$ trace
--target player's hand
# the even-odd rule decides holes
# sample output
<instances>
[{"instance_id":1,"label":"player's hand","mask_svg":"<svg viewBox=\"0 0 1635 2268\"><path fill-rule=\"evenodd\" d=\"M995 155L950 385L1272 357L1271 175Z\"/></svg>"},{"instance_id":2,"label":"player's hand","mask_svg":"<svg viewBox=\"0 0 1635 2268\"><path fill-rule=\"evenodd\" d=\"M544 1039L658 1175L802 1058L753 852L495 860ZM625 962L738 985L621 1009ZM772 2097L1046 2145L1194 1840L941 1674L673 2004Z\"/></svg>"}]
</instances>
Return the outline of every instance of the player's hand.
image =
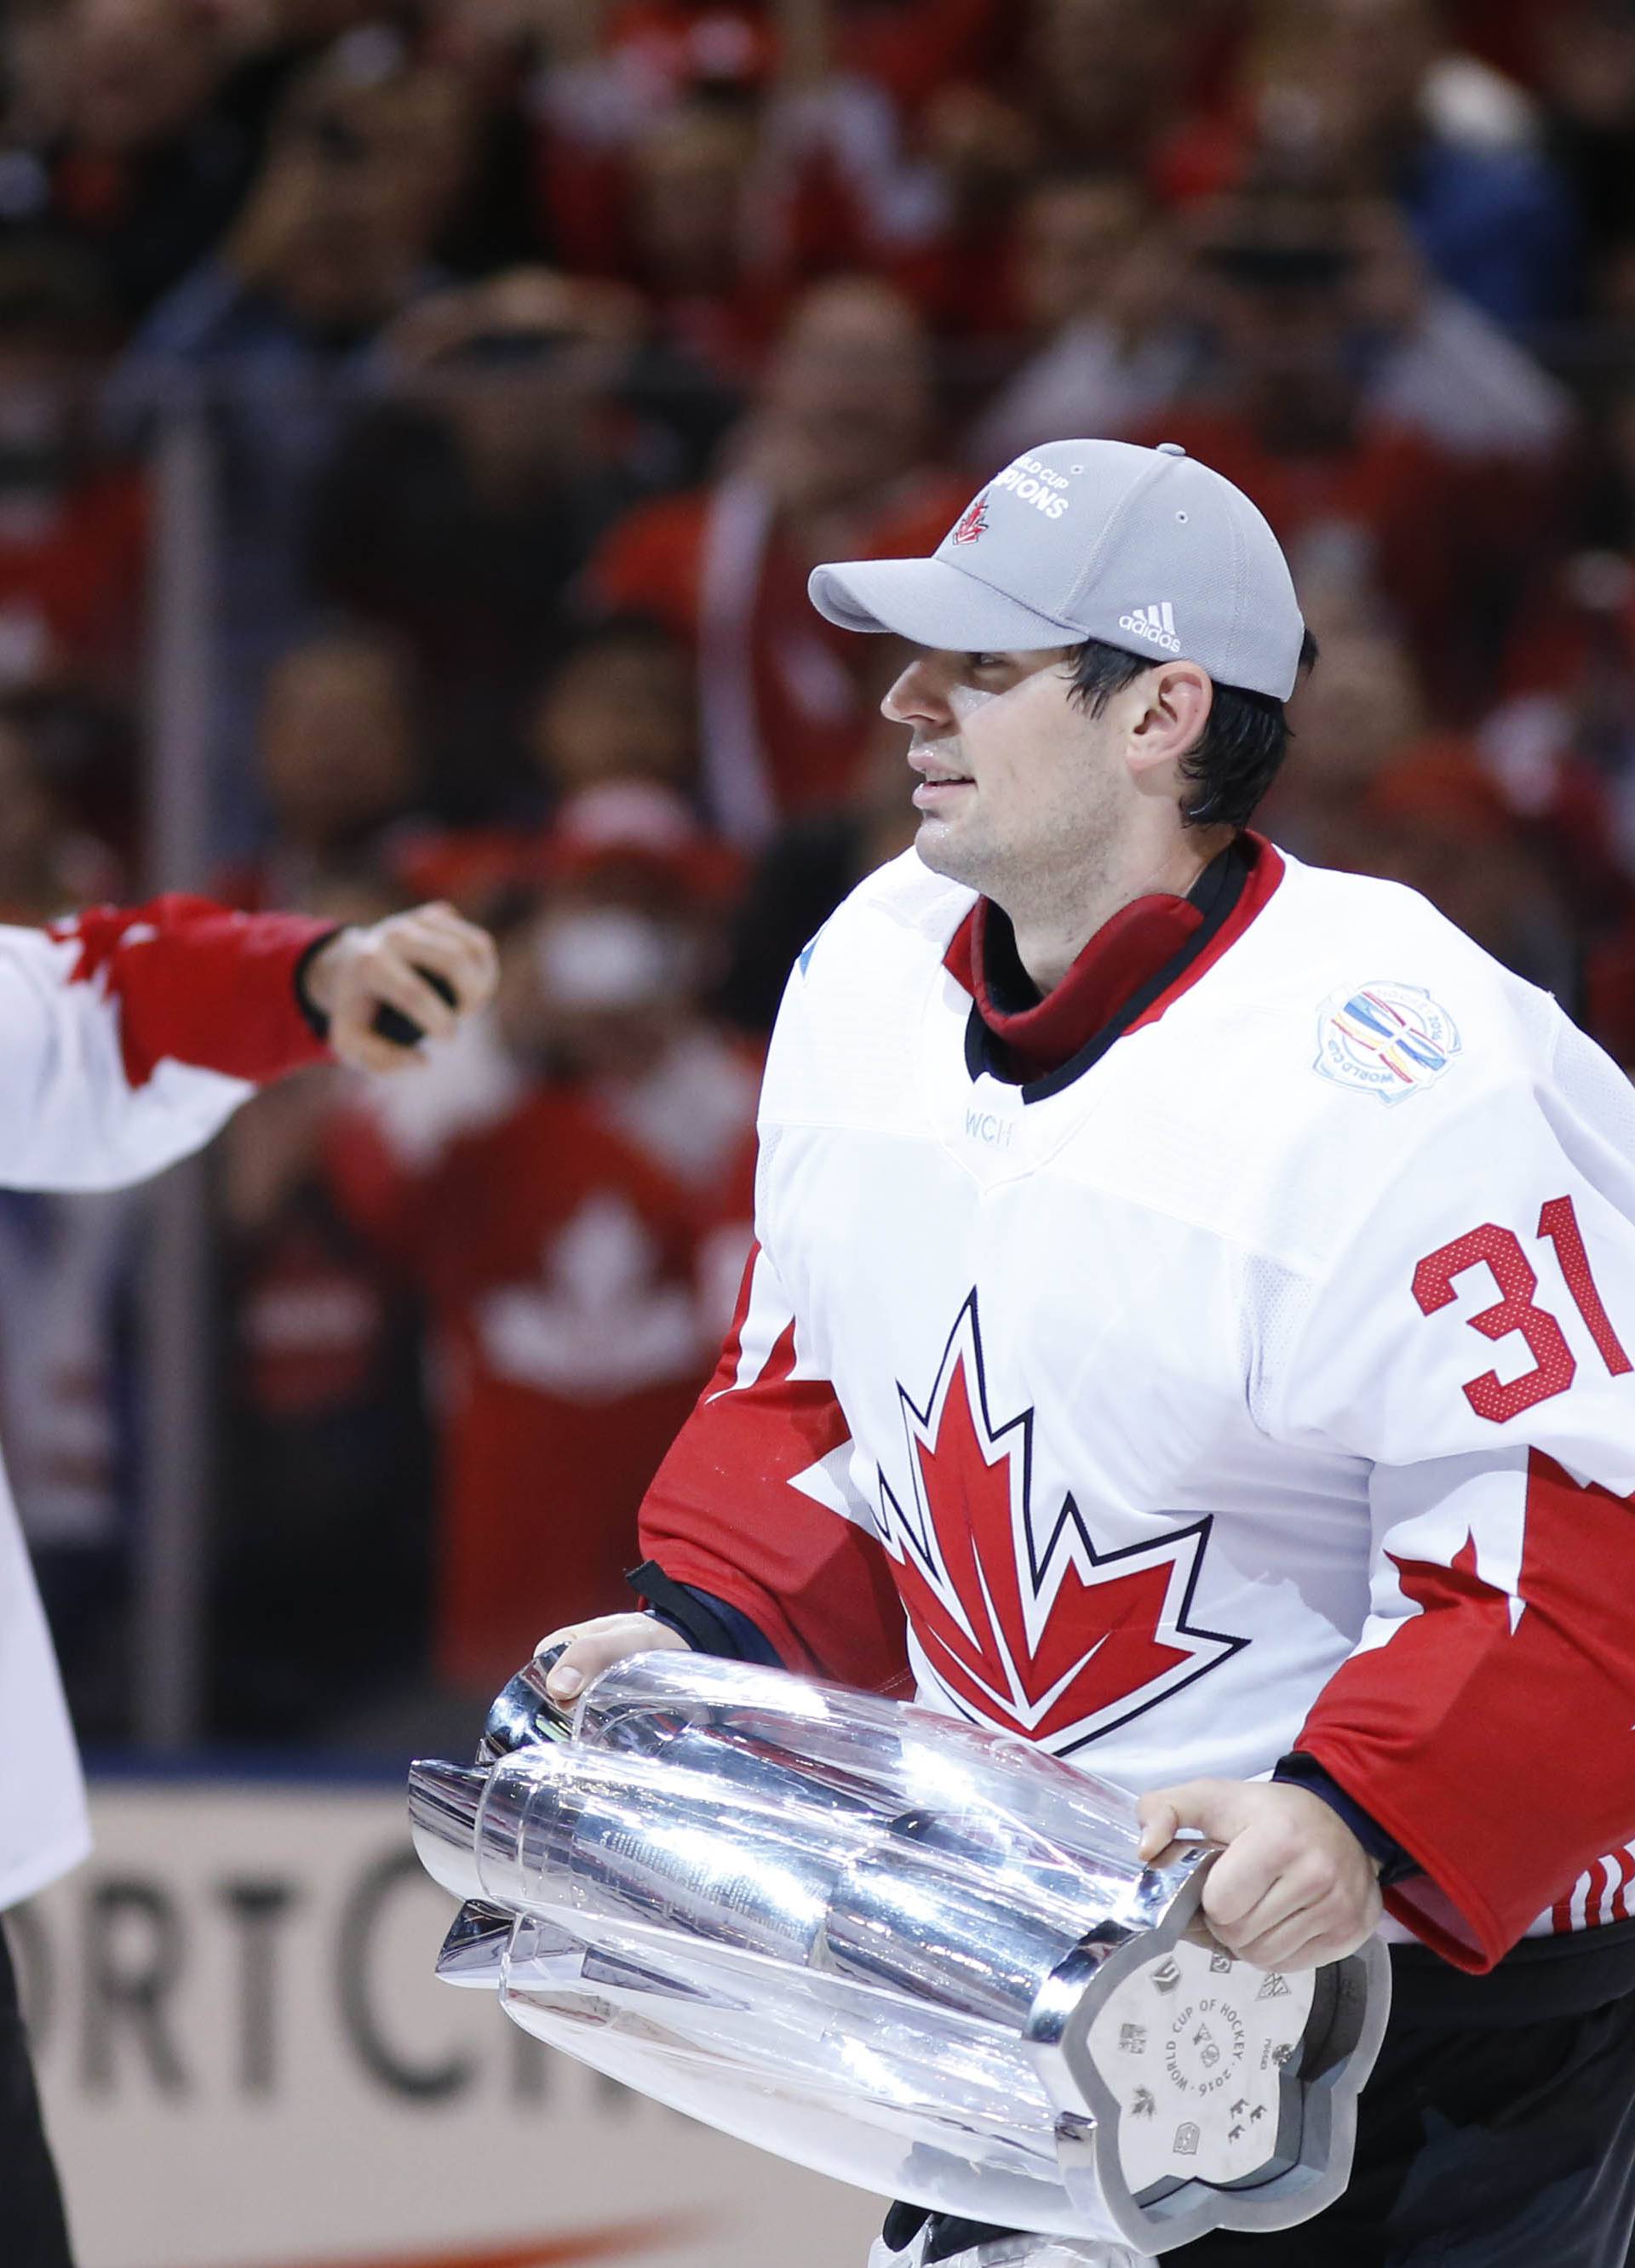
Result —
<instances>
[{"instance_id":1,"label":"player's hand","mask_svg":"<svg viewBox=\"0 0 1635 2268\"><path fill-rule=\"evenodd\" d=\"M1163 1852L1181 1828L1190 1828L1224 1847L1204 1884L1201 1908L1211 1930L1228 1951L1262 1969L1301 1970L1337 1960L1355 1951L1373 1933L1382 1914L1375 1864L1334 1809L1308 1790L1287 1784L1203 1778L1146 1794L1140 1799L1141 1854L1149 1863Z\"/></svg>"},{"instance_id":2,"label":"player's hand","mask_svg":"<svg viewBox=\"0 0 1635 2268\"><path fill-rule=\"evenodd\" d=\"M390 1074L422 1060L416 1049L394 1043L372 1028L381 1006L395 1008L430 1039L446 1039L463 1018L483 1007L494 992L497 964L492 939L445 905L437 902L393 916L370 926L342 928L307 961L302 979L307 1000L328 1020L328 1042L337 1059L354 1068ZM453 1005L429 982L426 971L441 978L453 994Z\"/></svg>"},{"instance_id":3,"label":"player's hand","mask_svg":"<svg viewBox=\"0 0 1635 2268\"><path fill-rule=\"evenodd\" d=\"M632 1612L604 1616L558 1629L538 1641L536 1655L568 1640L563 1652L547 1676L547 1689L553 1699L566 1706L600 1672L630 1655L645 1651L691 1650L683 1638L670 1626L642 1613Z\"/></svg>"}]
</instances>

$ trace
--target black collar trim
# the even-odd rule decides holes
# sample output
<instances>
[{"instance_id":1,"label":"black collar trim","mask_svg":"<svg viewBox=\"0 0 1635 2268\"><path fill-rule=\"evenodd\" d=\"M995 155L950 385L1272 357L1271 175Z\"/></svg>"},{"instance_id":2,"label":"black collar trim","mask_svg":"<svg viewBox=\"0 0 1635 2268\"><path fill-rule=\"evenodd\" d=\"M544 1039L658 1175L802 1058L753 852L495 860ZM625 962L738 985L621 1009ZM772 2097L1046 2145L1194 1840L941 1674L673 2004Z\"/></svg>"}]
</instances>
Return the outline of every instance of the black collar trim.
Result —
<instances>
[{"instance_id":1,"label":"black collar trim","mask_svg":"<svg viewBox=\"0 0 1635 2268\"><path fill-rule=\"evenodd\" d=\"M1019 1087L1024 1105L1049 1098L1067 1087L1090 1070L1209 946L1236 906L1253 868L1249 853L1240 840L1235 840L1204 870L1187 898L1204 914L1203 923L1088 1042L1056 1071L1035 1080L1019 1080L1003 1067L1002 1044L983 1019L978 1004L973 1001L965 1032L965 1061L972 1081L986 1075L1005 1085Z\"/></svg>"}]
</instances>

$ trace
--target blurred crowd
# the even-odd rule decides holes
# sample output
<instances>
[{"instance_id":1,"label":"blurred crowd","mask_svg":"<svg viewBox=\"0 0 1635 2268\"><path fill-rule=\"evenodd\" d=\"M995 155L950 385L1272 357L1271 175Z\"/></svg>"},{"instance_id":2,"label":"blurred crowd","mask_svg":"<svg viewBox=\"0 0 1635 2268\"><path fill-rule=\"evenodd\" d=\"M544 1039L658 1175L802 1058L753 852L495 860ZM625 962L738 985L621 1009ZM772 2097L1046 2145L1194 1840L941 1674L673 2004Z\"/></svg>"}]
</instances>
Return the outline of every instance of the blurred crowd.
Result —
<instances>
[{"instance_id":1,"label":"blurred crowd","mask_svg":"<svg viewBox=\"0 0 1635 2268\"><path fill-rule=\"evenodd\" d=\"M1178 439L1258 499L1286 546L1324 658L1295 705L1298 745L1263 823L1300 856L1409 881L1635 1066L1635 5L1629 0L9 0L0 28L0 917L32 923L144 885L148 786L166 724L151 659L193 644L216 894L361 920L432 894L496 928L504 980L489 1026L380 1099L318 1073L247 1110L216 1161L218 1350L210 1728L226 1737L365 1739L383 1691L492 1690L547 1625L619 1602L639 1494L718 1344L748 1242L756 1063L791 958L851 884L912 836L900 740L876 711L900 655L826 626L804 599L814 563L930 549L980 481L1032 443L1072 433ZM0 1420L85 1722L125 1730L129 1547L142 1425L129 1355L144 1201L0 1197ZM206 561L199 618L163 624L154 559L180 543ZM208 469L203 491L160 477L178 435Z\"/></svg>"}]
</instances>

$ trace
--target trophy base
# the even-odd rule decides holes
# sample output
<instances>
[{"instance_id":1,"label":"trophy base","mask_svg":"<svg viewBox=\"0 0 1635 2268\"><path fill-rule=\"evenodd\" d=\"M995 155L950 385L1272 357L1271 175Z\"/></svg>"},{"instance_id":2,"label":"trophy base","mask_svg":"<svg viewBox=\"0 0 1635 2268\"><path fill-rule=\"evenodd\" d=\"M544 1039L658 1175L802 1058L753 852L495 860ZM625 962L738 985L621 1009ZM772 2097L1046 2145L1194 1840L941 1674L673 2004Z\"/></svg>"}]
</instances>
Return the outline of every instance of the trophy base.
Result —
<instances>
[{"instance_id":1,"label":"trophy base","mask_svg":"<svg viewBox=\"0 0 1635 2268\"><path fill-rule=\"evenodd\" d=\"M1235 1959L1210 1936L1197 1911L1208 1866L1193 1874L1159 1926L1109 1951L1092 1933L1042 1992L1028 2028L1037 2067L1059 2110L1057 2151L1066 2191L1097 2198L1129 2242L1145 2255L1170 2250L1217 2228L1266 2233L1303 2222L1341 2194L1351 2174L1358 2095L1376 2057L1389 2007L1389 1962L1384 1947L1374 1940L1348 1959L1312 1970L1267 1971Z\"/></svg>"}]
</instances>

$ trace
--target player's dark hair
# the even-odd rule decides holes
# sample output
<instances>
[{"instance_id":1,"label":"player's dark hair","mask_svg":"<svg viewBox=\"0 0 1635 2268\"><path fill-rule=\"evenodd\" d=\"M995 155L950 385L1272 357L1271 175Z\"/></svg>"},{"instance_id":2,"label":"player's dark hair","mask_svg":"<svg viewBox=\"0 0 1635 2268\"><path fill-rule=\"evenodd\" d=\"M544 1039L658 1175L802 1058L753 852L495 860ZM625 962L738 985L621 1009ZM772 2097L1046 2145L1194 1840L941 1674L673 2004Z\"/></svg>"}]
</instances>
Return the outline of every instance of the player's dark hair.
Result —
<instances>
[{"instance_id":1,"label":"player's dark hair","mask_svg":"<svg viewBox=\"0 0 1635 2268\"><path fill-rule=\"evenodd\" d=\"M1217 683L1208 722L1198 740L1182 759L1180 770L1188 790L1180 806L1184 825L1243 827L1271 784L1285 758L1291 734L1282 700L1261 693ZM1141 655L1092 638L1073 652L1074 697L1092 717L1100 716L1111 698L1157 665ZM1305 632L1298 667L1303 676L1318 660L1318 643L1308 630Z\"/></svg>"}]
</instances>

